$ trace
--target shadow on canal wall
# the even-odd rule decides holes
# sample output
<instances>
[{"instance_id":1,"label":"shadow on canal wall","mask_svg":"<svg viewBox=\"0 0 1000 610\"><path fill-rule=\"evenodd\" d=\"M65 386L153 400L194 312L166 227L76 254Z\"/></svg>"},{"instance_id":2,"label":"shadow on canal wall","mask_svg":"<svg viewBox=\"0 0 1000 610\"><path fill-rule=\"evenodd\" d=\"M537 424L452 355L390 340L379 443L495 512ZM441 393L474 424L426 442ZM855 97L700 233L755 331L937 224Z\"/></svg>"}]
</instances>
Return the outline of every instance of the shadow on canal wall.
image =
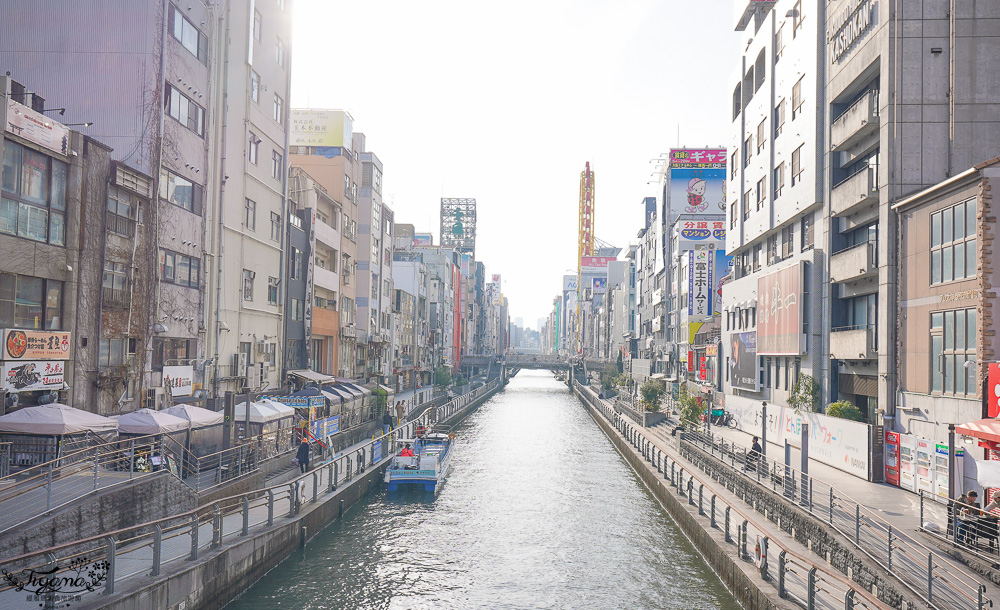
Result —
<instances>
[{"instance_id":1,"label":"shadow on canal wall","mask_svg":"<svg viewBox=\"0 0 1000 610\"><path fill-rule=\"evenodd\" d=\"M644 462L643 458L613 426L574 388L573 392L582 402L591 416L646 486L660 502L731 593L745 610L784 610L798 607L787 600L775 599L773 588L766 584L752 565L746 563L738 558L735 548L725 543L722 532L703 528L697 518L697 508L690 506L670 493L662 478Z\"/></svg>"},{"instance_id":2,"label":"shadow on canal wall","mask_svg":"<svg viewBox=\"0 0 1000 610\"><path fill-rule=\"evenodd\" d=\"M234 601L267 573L305 545L327 526L342 517L345 512L382 484L388 457L340 486L336 492L314 503L305 504L295 518L244 538L238 538L202 555L200 559L157 577L140 574L132 587L123 582L122 592L107 598L85 601L77 606L82 609L143 610L150 608L216 610ZM477 398L447 419L447 423L456 423L480 406L503 388L503 384Z\"/></svg>"}]
</instances>

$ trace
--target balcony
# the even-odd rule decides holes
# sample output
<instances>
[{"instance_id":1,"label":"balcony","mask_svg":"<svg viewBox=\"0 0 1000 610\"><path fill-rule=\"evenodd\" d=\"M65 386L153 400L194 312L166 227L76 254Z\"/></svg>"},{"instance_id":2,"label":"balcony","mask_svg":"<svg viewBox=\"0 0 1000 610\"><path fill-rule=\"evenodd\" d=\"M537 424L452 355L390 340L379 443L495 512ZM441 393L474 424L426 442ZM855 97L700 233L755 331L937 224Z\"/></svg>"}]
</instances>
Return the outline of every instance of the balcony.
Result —
<instances>
[{"instance_id":1,"label":"balcony","mask_svg":"<svg viewBox=\"0 0 1000 610\"><path fill-rule=\"evenodd\" d=\"M836 328L832 329L830 335L830 354L832 358L843 360L867 360L874 359L877 353L876 336L874 325L863 325Z\"/></svg>"},{"instance_id":2,"label":"balcony","mask_svg":"<svg viewBox=\"0 0 1000 610\"><path fill-rule=\"evenodd\" d=\"M136 222L135 220L107 211L106 216L107 231L113 233L126 237L131 238L135 237Z\"/></svg>"},{"instance_id":3,"label":"balcony","mask_svg":"<svg viewBox=\"0 0 1000 610\"><path fill-rule=\"evenodd\" d=\"M314 283L318 287L333 291L339 291L339 278L337 273L315 265L314 270Z\"/></svg>"},{"instance_id":4,"label":"balcony","mask_svg":"<svg viewBox=\"0 0 1000 610\"><path fill-rule=\"evenodd\" d=\"M830 282L837 283L853 281L876 275L878 273L877 242L870 241L852 246L833 255L830 264Z\"/></svg>"},{"instance_id":5,"label":"balcony","mask_svg":"<svg viewBox=\"0 0 1000 610\"><path fill-rule=\"evenodd\" d=\"M128 290L122 289L117 289L109 287L102 287L102 306L106 308L122 308L127 309L130 305L130 295Z\"/></svg>"},{"instance_id":6,"label":"balcony","mask_svg":"<svg viewBox=\"0 0 1000 610\"><path fill-rule=\"evenodd\" d=\"M315 236L318 241L330 248L335 250L339 250L341 245L340 235L338 231L326 223L317 218L315 225Z\"/></svg>"},{"instance_id":7,"label":"balcony","mask_svg":"<svg viewBox=\"0 0 1000 610\"><path fill-rule=\"evenodd\" d=\"M836 152L846 150L871 133L877 130L879 124L878 91L872 90L864 95L835 120L831 123L831 151Z\"/></svg>"},{"instance_id":8,"label":"balcony","mask_svg":"<svg viewBox=\"0 0 1000 610\"><path fill-rule=\"evenodd\" d=\"M845 215L854 211L861 207L878 201L878 194L877 175L873 167L867 167L849 177L833 187L831 194L831 211L834 216Z\"/></svg>"},{"instance_id":9,"label":"balcony","mask_svg":"<svg viewBox=\"0 0 1000 610\"><path fill-rule=\"evenodd\" d=\"M350 326L342 326L340 330L340 334L342 338L351 339L356 338L357 334L356 328L352 325Z\"/></svg>"}]
</instances>

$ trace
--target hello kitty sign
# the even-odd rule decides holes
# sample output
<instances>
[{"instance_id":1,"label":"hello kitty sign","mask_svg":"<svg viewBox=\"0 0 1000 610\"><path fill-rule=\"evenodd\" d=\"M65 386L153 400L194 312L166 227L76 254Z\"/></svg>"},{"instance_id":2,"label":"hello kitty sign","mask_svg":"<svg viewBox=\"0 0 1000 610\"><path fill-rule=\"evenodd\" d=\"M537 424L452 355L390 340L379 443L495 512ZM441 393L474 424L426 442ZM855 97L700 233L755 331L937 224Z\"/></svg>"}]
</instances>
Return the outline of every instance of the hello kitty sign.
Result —
<instances>
[{"instance_id":1,"label":"hello kitty sign","mask_svg":"<svg viewBox=\"0 0 1000 610\"><path fill-rule=\"evenodd\" d=\"M674 149L670 151L668 196L671 218L682 216L717 216L724 215L726 210L726 191L725 187L727 158L725 149Z\"/></svg>"}]
</instances>

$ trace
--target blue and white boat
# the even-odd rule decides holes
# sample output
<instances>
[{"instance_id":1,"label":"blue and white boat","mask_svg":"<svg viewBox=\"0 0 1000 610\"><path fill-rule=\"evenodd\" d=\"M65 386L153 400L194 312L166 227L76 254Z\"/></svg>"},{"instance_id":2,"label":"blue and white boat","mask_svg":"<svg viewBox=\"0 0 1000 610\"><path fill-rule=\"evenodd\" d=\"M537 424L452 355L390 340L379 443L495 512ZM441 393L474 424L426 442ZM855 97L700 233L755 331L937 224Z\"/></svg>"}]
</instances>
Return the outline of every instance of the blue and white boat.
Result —
<instances>
[{"instance_id":1,"label":"blue and white boat","mask_svg":"<svg viewBox=\"0 0 1000 610\"><path fill-rule=\"evenodd\" d=\"M395 449L392 460L385 472L385 480L389 493L405 489L421 489L427 492L437 492L451 465L453 434L438 431L427 433L415 439L399 439L394 442ZM399 454L408 443L415 454L411 457L403 456Z\"/></svg>"}]
</instances>

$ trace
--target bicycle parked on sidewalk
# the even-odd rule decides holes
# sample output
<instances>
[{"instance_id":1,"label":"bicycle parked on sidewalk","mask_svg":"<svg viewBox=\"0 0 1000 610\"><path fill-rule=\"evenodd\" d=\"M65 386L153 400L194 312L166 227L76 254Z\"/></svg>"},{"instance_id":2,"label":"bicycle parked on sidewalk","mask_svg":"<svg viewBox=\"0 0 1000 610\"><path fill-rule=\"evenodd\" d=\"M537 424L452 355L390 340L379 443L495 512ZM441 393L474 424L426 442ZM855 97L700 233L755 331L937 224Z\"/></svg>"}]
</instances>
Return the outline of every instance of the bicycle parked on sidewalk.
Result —
<instances>
[{"instance_id":1,"label":"bicycle parked on sidewalk","mask_svg":"<svg viewBox=\"0 0 1000 610\"><path fill-rule=\"evenodd\" d=\"M719 426L727 426L732 429L736 429L738 425L737 419L730 412L723 410L717 409L711 411L712 425Z\"/></svg>"}]
</instances>

